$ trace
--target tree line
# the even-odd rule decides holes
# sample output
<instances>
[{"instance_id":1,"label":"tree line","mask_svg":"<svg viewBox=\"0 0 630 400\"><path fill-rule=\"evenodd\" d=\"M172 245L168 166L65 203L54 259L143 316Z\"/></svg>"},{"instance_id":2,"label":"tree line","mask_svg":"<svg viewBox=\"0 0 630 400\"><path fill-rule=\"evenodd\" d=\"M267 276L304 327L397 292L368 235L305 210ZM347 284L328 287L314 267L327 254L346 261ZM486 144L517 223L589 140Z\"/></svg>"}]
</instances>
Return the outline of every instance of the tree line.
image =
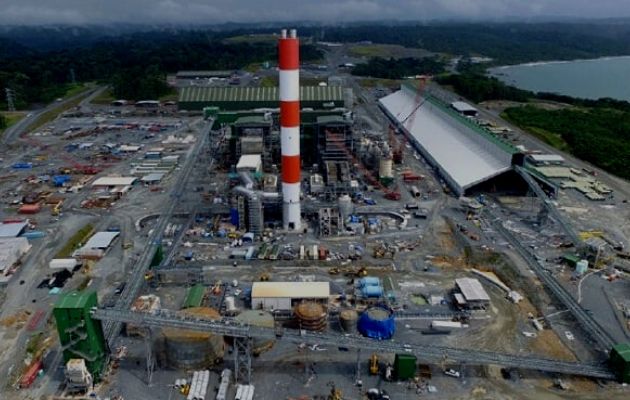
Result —
<instances>
[{"instance_id":1,"label":"tree line","mask_svg":"<svg viewBox=\"0 0 630 400\"><path fill-rule=\"evenodd\" d=\"M7 40L0 40L0 88L9 87L16 93L16 107L23 108L32 103L47 103L63 95L71 84L73 72L77 81L96 81L112 85L116 97L136 100L157 98L170 91L165 82L166 74L186 69L235 70L256 62L268 61L277 59L275 43L223 43L223 36L204 31L161 31L129 34L90 43L83 46L43 52L23 49L23 47L7 45ZM321 53L314 46L306 44L301 47L301 58L307 61L321 58ZM12 56L1 56L3 51L8 52L13 51Z\"/></svg>"},{"instance_id":2,"label":"tree line","mask_svg":"<svg viewBox=\"0 0 630 400\"><path fill-rule=\"evenodd\" d=\"M391 58L388 59L379 57L374 57L369 59L367 63L359 64L354 67L351 72L353 75L389 79L400 79L408 76L421 75L425 74L432 75L444 72L444 63L440 61L435 57L415 58L410 57L397 59Z\"/></svg>"}]
</instances>

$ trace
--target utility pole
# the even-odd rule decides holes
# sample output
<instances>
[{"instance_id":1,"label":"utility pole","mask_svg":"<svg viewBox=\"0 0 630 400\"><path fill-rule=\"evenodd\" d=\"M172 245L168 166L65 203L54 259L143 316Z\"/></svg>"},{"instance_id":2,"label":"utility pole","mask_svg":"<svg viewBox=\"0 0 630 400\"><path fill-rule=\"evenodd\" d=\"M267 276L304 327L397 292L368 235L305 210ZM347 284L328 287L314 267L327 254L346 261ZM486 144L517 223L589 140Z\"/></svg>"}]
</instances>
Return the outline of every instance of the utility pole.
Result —
<instances>
[{"instance_id":1,"label":"utility pole","mask_svg":"<svg viewBox=\"0 0 630 400\"><path fill-rule=\"evenodd\" d=\"M15 111L14 99L14 91L9 88L5 88L7 104L8 111Z\"/></svg>"}]
</instances>

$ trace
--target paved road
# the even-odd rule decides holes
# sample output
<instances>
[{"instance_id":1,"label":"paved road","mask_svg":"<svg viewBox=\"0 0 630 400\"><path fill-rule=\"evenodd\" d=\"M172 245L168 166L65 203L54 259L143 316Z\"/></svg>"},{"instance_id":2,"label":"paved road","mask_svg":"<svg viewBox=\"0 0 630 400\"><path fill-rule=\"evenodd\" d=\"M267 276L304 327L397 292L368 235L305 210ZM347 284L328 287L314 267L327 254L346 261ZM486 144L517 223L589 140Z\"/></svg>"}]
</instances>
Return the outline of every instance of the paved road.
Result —
<instances>
[{"instance_id":1,"label":"paved road","mask_svg":"<svg viewBox=\"0 0 630 400\"><path fill-rule=\"evenodd\" d=\"M22 119L5 131L2 137L1 142L3 145L8 144L13 142L29 129L33 123L35 123L38 117L43 114L50 111L63 106L85 95L85 91L82 92L58 102L54 102L41 109L28 113L26 117ZM88 90L92 93L79 104L82 105L86 103L106 89L106 85Z\"/></svg>"}]
</instances>

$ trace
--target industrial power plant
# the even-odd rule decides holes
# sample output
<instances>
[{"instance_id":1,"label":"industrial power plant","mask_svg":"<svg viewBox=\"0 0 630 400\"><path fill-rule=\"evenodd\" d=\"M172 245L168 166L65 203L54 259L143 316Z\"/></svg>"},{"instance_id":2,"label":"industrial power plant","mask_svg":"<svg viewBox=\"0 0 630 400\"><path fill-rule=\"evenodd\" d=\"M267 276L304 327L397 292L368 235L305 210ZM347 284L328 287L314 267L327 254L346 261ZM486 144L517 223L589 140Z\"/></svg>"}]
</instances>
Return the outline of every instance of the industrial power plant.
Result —
<instances>
[{"instance_id":1,"label":"industrial power plant","mask_svg":"<svg viewBox=\"0 0 630 400\"><path fill-rule=\"evenodd\" d=\"M394 82L374 81L349 73L367 43L330 43L299 36L295 28L266 35L244 35L233 40L272 40L278 58L235 71L180 71L166 78L177 92L178 100L131 103L124 99L102 103L92 99L23 137L39 148L10 166L20 185L7 186L7 200L19 197L13 217L0 210L0 279L6 287L34 286L30 309L0 322L30 332L14 345L28 345L28 355L7 374L14 398L79 399L180 399L195 400L476 398L491 390L495 398L512 398L507 389L562 397L578 386L622 396L630 378L628 255L620 230L593 225L588 213L612 213L613 186L543 148L534 147L499 117L438 85L428 74ZM320 49L323 58L317 65L300 59L305 44ZM63 154L57 161L42 152Z\"/></svg>"}]
</instances>

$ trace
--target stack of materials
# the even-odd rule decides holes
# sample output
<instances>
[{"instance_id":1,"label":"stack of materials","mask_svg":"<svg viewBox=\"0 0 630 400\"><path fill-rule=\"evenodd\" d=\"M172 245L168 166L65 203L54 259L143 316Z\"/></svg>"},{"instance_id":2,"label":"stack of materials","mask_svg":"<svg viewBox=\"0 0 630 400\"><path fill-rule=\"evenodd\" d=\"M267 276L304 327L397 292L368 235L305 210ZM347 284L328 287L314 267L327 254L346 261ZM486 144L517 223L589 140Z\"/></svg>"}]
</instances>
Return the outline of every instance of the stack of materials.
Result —
<instances>
[{"instance_id":1,"label":"stack of materials","mask_svg":"<svg viewBox=\"0 0 630 400\"><path fill-rule=\"evenodd\" d=\"M231 375L231 370L227 369L225 369L224 371L223 369L221 376L221 380L217 394L216 399L217 400L227 400L227 391L230 383Z\"/></svg>"},{"instance_id":2,"label":"stack of materials","mask_svg":"<svg viewBox=\"0 0 630 400\"><path fill-rule=\"evenodd\" d=\"M237 389L236 393L235 400L252 400L254 395L254 385L237 385Z\"/></svg>"},{"instance_id":3,"label":"stack of materials","mask_svg":"<svg viewBox=\"0 0 630 400\"><path fill-rule=\"evenodd\" d=\"M207 370L202 371L194 371L189 392L186 400L205 400L208 386L209 382L209 376L210 372Z\"/></svg>"}]
</instances>

